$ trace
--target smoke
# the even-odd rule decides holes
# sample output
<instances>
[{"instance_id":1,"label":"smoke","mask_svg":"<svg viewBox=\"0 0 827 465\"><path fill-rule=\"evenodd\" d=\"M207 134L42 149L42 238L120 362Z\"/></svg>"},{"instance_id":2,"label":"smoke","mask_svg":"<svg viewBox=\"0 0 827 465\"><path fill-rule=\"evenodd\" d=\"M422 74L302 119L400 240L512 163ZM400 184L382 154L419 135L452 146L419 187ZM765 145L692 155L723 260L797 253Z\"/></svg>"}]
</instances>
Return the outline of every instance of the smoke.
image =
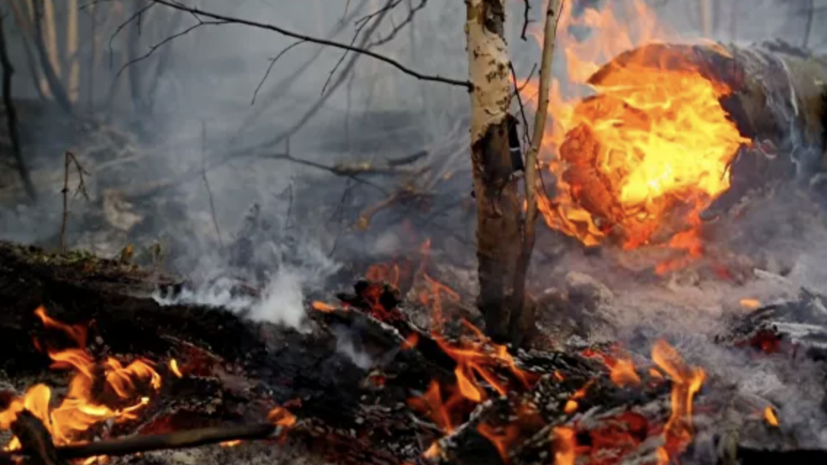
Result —
<instances>
[{"instance_id":1,"label":"smoke","mask_svg":"<svg viewBox=\"0 0 827 465\"><path fill-rule=\"evenodd\" d=\"M260 296L256 298L239 294L239 289L246 283L223 276L213 280L206 280L196 285L194 289L186 287L177 293L157 291L152 296L161 305L201 305L224 308L256 321L283 325L297 329L303 329L306 314L305 305L307 293L323 290L329 277L340 269L340 265L331 259L316 245L307 240L296 245L268 243L264 249L270 251L270 261L267 267L263 269L265 284ZM232 273L233 268L225 266L223 272ZM243 272L248 270L237 270Z\"/></svg>"}]
</instances>

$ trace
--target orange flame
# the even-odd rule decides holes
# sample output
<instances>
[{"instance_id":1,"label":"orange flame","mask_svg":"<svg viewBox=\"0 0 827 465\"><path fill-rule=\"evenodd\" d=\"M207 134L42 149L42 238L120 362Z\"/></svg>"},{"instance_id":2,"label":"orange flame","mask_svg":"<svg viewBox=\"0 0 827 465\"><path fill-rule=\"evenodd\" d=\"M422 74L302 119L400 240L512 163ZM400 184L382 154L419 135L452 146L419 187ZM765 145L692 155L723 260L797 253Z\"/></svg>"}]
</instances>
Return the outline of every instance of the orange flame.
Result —
<instances>
[{"instance_id":1,"label":"orange flame","mask_svg":"<svg viewBox=\"0 0 827 465\"><path fill-rule=\"evenodd\" d=\"M493 343L475 327L467 321L463 319L462 324L474 334L476 341L465 340L462 347L454 347L439 336L434 335L434 339L443 351L457 362L457 366L454 371L460 393L467 399L478 403L486 399L485 392L479 383L477 376L483 379L501 396L506 394L508 390L505 382L497 377L490 369L490 367L501 366L508 368L512 375L522 383L524 387L529 387L534 381L533 375L518 368L514 359L508 352L506 346Z\"/></svg>"},{"instance_id":2,"label":"orange flame","mask_svg":"<svg viewBox=\"0 0 827 465\"><path fill-rule=\"evenodd\" d=\"M314 301L312 304L312 308L318 311L325 313L330 313L335 311L336 307L327 303L319 301Z\"/></svg>"},{"instance_id":3,"label":"orange flame","mask_svg":"<svg viewBox=\"0 0 827 465\"><path fill-rule=\"evenodd\" d=\"M173 374L179 378L183 378L183 375L178 366L177 360L175 359L171 359L169 363L169 367Z\"/></svg>"},{"instance_id":4,"label":"orange flame","mask_svg":"<svg viewBox=\"0 0 827 465\"><path fill-rule=\"evenodd\" d=\"M674 348L664 341L660 340L654 344L652 351L652 358L656 365L671 378L672 383L671 404L672 412L669 420L665 427L665 432L667 440L667 448L671 448L673 452L682 450L685 445L692 439L694 433L692 425L693 397L700 389L705 379L705 373L702 369L685 365L682 358Z\"/></svg>"},{"instance_id":5,"label":"orange flame","mask_svg":"<svg viewBox=\"0 0 827 465\"><path fill-rule=\"evenodd\" d=\"M750 310L754 310L760 308L761 304L760 300L755 299L745 298L740 300L740 304L745 308Z\"/></svg>"},{"instance_id":6,"label":"orange flame","mask_svg":"<svg viewBox=\"0 0 827 465\"><path fill-rule=\"evenodd\" d=\"M366 274L367 279L374 282L385 282L395 287L399 288L400 276L400 269L398 264L391 262L387 263L379 263L370 266Z\"/></svg>"},{"instance_id":7,"label":"orange flame","mask_svg":"<svg viewBox=\"0 0 827 465\"><path fill-rule=\"evenodd\" d=\"M634 363L629 359L617 359L615 364L611 367L610 378L615 384L621 387L634 385L635 386L640 384L640 376L636 373Z\"/></svg>"},{"instance_id":8,"label":"orange flame","mask_svg":"<svg viewBox=\"0 0 827 465\"><path fill-rule=\"evenodd\" d=\"M269 412L267 416L267 420L277 426L281 426L287 428L289 428L295 425L297 421L297 418L291 412L281 406L277 406Z\"/></svg>"},{"instance_id":9,"label":"orange flame","mask_svg":"<svg viewBox=\"0 0 827 465\"><path fill-rule=\"evenodd\" d=\"M478 433L490 441L497 450L504 463L508 463L508 449L516 440L519 436L519 427L515 425L508 425L502 428L496 428L484 423L480 423L477 428Z\"/></svg>"},{"instance_id":10,"label":"orange flame","mask_svg":"<svg viewBox=\"0 0 827 465\"><path fill-rule=\"evenodd\" d=\"M139 397L143 386L157 392L161 386L161 378L149 361L137 359L125 367L115 358L108 358L102 363L96 363L85 350L85 346L71 349L46 351L53 361L52 368L69 368L75 371L65 397L57 407L51 407L52 389L42 384L34 385L20 398L14 399L6 410L0 413L0 429L9 429L19 413L25 408L41 420L51 435L56 445L68 444L92 426L110 419L120 422L137 418L135 412L150 402L148 396ZM86 342L86 329L81 326L70 326L56 321L49 317L43 307L39 307L35 312L47 328L58 329L79 345ZM110 406L97 399L114 398L110 403L126 404L120 408ZM14 437L6 449L14 450L20 447L19 441ZM103 378L103 390L96 389L96 381Z\"/></svg>"},{"instance_id":11,"label":"orange flame","mask_svg":"<svg viewBox=\"0 0 827 465\"><path fill-rule=\"evenodd\" d=\"M229 448L235 447L241 444L243 442L240 440L230 440L232 441L227 441L219 443L220 447Z\"/></svg>"},{"instance_id":12,"label":"orange flame","mask_svg":"<svg viewBox=\"0 0 827 465\"><path fill-rule=\"evenodd\" d=\"M764 417L766 421L769 425L774 427L778 427L780 423L776 415L774 410L771 406L767 406L764 410Z\"/></svg>"},{"instance_id":13,"label":"orange flame","mask_svg":"<svg viewBox=\"0 0 827 465\"><path fill-rule=\"evenodd\" d=\"M442 333L444 320L442 295L444 294L449 300L455 303L459 303L460 299L459 294L446 285L430 277L427 273L423 272L422 276L428 284L428 288L421 291L419 295L420 302L426 307L430 308L430 328L433 333Z\"/></svg>"},{"instance_id":14,"label":"orange flame","mask_svg":"<svg viewBox=\"0 0 827 465\"><path fill-rule=\"evenodd\" d=\"M576 452L577 446L576 437L576 433L574 429L567 427L555 427L553 431L553 437L552 442L554 454L554 465L574 465L576 460Z\"/></svg>"},{"instance_id":15,"label":"orange flame","mask_svg":"<svg viewBox=\"0 0 827 465\"><path fill-rule=\"evenodd\" d=\"M575 6L579 2L564 2L558 33L558 49L563 55L555 59L566 64L564 78L552 80L549 110L556 117L542 142L543 153L558 155L548 166L559 182L555 199L540 198L539 207L548 226L577 238L587 245L599 244L614 226L621 226L627 249L648 243L669 210L677 204L688 205L691 212L699 212L729 187L729 165L741 145L751 141L741 136L719 101L732 90L722 83L711 81L700 74L692 63L672 63L677 56L649 56L639 49L623 65L601 70L599 77L593 77L600 67L621 54L645 44L668 41L683 42L681 38L669 32L645 1L619 2L609 0L602 9ZM695 248L696 238L692 235L673 240L669 247ZM536 105L537 85L534 81L524 89L526 98ZM582 184L587 178L599 181L607 196L597 196L591 184ZM569 137L568 141L580 143L580 147L563 148L568 135L576 133L584 137ZM590 32L586 40L571 32L586 28ZM592 158L583 158L591 148L596 150ZM595 98L582 99L595 93Z\"/></svg>"}]
</instances>

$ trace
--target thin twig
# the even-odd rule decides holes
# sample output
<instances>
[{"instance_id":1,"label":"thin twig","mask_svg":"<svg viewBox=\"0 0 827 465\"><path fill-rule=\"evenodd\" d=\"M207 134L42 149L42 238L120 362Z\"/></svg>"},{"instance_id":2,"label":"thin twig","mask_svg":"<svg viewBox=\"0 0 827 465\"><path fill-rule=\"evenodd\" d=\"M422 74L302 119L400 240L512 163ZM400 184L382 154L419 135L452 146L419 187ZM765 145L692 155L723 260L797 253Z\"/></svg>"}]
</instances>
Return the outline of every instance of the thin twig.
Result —
<instances>
[{"instance_id":1,"label":"thin twig","mask_svg":"<svg viewBox=\"0 0 827 465\"><path fill-rule=\"evenodd\" d=\"M265 74L257 86L255 90L251 101L251 105L254 105L258 94L268 77L275 63L287 52L293 48L307 41L303 40L299 40L286 47L277 55L273 58L269 60L270 62Z\"/></svg>"},{"instance_id":2,"label":"thin twig","mask_svg":"<svg viewBox=\"0 0 827 465\"><path fill-rule=\"evenodd\" d=\"M58 457L63 460L79 459L98 456L123 456L160 450L192 448L202 446L237 440L260 440L278 436L285 428L267 423L247 425L207 428L191 430L178 431L166 434L144 435L135 436L59 446L55 447ZM11 460L22 455L27 455L27 450L0 453L0 464L5 460Z\"/></svg>"},{"instance_id":3,"label":"thin twig","mask_svg":"<svg viewBox=\"0 0 827 465\"><path fill-rule=\"evenodd\" d=\"M409 6L409 12L405 19L398 25L393 28L392 31L385 36L369 44L367 48L370 48L388 43L395 38L399 31L401 31L404 27L412 22L417 12L425 8L427 4L427 0L420 0L419 4L415 6Z\"/></svg>"},{"instance_id":4,"label":"thin twig","mask_svg":"<svg viewBox=\"0 0 827 465\"><path fill-rule=\"evenodd\" d=\"M76 189L75 196L81 193L88 202L89 198L86 189L84 175L89 175L80 164L73 153L66 151L65 154L64 185L62 190L63 202L63 209L59 243L61 252L66 252L66 247L65 236L69 213L68 204L69 180L69 172L71 164L75 165L79 180Z\"/></svg>"},{"instance_id":5,"label":"thin twig","mask_svg":"<svg viewBox=\"0 0 827 465\"><path fill-rule=\"evenodd\" d=\"M206 123L202 121L201 141L202 169L202 177L204 181L210 207L213 224L218 238L219 245L222 250L224 249L224 245L217 218L213 194L209 182L206 169Z\"/></svg>"},{"instance_id":6,"label":"thin twig","mask_svg":"<svg viewBox=\"0 0 827 465\"><path fill-rule=\"evenodd\" d=\"M274 25L205 11L195 7L190 7L172 0L150 0L154 2L177 10L188 12L197 17L211 18L217 23L227 23L238 24L272 31L290 37L303 40L368 56L388 64L409 75L424 81L439 82L472 90L472 84L468 81L453 79L435 75L423 74L412 69L395 60L363 48L356 47L325 39L318 38L295 32Z\"/></svg>"},{"instance_id":7,"label":"thin twig","mask_svg":"<svg viewBox=\"0 0 827 465\"><path fill-rule=\"evenodd\" d=\"M523 20L523 25L521 33L521 39L525 41L527 40L526 33L527 33L527 29L531 21L529 17L530 9L531 9L530 0L523 0L525 5L524 9Z\"/></svg>"},{"instance_id":8,"label":"thin twig","mask_svg":"<svg viewBox=\"0 0 827 465\"><path fill-rule=\"evenodd\" d=\"M525 166L525 194L527 206L523 228L523 237L522 246L518 260L514 286L516 302L524 307L525 289L528 268L536 237L536 227L538 212L536 193L537 175L537 159L545 130L549 99L550 78L552 70L552 61L556 40L556 34L561 14L560 7L563 0L549 0L546 15L544 34L544 40L541 60L538 105L535 115L533 141L526 155ZM513 339L516 330L520 329L520 318L513 318L510 329Z\"/></svg>"},{"instance_id":9,"label":"thin twig","mask_svg":"<svg viewBox=\"0 0 827 465\"><path fill-rule=\"evenodd\" d=\"M515 89L515 96L518 102L521 116L524 125L523 136L526 147L531 147L532 143L529 133L529 127L523 101L521 95L522 88L527 85L536 67L536 63L532 68L531 72L522 87L519 85L513 63L509 63L509 65Z\"/></svg>"},{"instance_id":10,"label":"thin twig","mask_svg":"<svg viewBox=\"0 0 827 465\"><path fill-rule=\"evenodd\" d=\"M350 42L349 46L352 47L365 26L369 23L370 20L378 17L380 21L385 15L389 11L398 4L402 0L388 0L388 3L382 8L356 21L357 27L355 32ZM331 80L336 71L340 66L350 51L345 51L341 56L329 73L323 86L320 94L324 95Z\"/></svg>"},{"instance_id":11,"label":"thin twig","mask_svg":"<svg viewBox=\"0 0 827 465\"><path fill-rule=\"evenodd\" d=\"M150 45L149 49L145 54L133 58L123 65L116 74L116 79L129 67L147 59L158 49L172 41L185 35L202 26L207 26L229 24L227 21L203 21L198 18L198 23L189 27L181 32L171 35L159 42L155 44ZM155 2L159 0L151 0Z\"/></svg>"},{"instance_id":12,"label":"thin twig","mask_svg":"<svg viewBox=\"0 0 827 465\"><path fill-rule=\"evenodd\" d=\"M28 168L23 158L19 136L18 127L17 114L16 109L12 100L12 77L14 72L14 68L8 55L4 24L4 18L0 17L0 63L2 67L3 74L2 79L2 97L6 113L8 130L17 169L26 191L31 200L37 200L37 193L29 174Z\"/></svg>"}]
</instances>

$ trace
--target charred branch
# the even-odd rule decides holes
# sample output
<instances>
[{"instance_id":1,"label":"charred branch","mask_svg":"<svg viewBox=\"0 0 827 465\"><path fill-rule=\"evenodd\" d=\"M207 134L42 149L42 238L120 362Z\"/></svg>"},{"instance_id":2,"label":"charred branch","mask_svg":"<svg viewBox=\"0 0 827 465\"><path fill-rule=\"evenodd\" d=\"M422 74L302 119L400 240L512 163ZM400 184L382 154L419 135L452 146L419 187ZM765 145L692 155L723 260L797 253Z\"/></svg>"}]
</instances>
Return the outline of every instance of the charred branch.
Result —
<instances>
[{"instance_id":1,"label":"charred branch","mask_svg":"<svg viewBox=\"0 0 827 465\"><path fill-rule=\"evenodd\" d=\"M49 432L40 420L26 409L18 414L16 421L12 425L12 431L19 440L23 448L30 457L29 463L32 465L67 465L66 461L61 459L58 455Z\"/></svg>"}]
</instances>

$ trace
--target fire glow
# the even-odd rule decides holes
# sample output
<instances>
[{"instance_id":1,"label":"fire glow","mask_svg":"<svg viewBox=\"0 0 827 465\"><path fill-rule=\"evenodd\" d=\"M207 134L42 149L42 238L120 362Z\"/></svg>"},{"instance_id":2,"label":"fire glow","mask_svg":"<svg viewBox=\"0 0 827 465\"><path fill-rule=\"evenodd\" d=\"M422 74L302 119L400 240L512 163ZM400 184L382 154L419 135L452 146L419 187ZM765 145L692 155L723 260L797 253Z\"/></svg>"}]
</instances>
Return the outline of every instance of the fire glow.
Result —
<instances>
[{"instance_id":1,"label":"fire glow","mask_svg":"<svg viewBox=\"0 0 827 465\"><path fill-rule=\"evenodd\" d=\"M739 131L720 104L720 99L732 92L725 84L707 79L690 62L675 64L672 57L648 56L644 53L594 76L601 66L623 53L645 44L680 39L668 33L644 1L636 0L629 11L611 0L601 9L588 8L579 16L573 12L575 2L565 2L557 35L570 82L553 81L549 111L555 121L543 141L543 152L556 155L549 167L558 182L555 199L540 198L539 207L548 226L577 238L587 245L596 245L611 235L622 239L624 248L631 249L647 244L666 222L678 222L683 230L665 241L669 247L687 251L689 255L699 255L702 250L696 232L699 214L713 200L729 188L729 167L740 146L749 142ZM590 32L586 39L579 41L571 31L586 27ZM536 83L530 83L524 92L529 100L537 94ZM595 96L584 99L585 93L576 90L583 89ZM633 24L621 21L622 17L635 19ZM676 213L683 218L676 220L670 216Z\"/></svg>"},{"instance_id":2,"label":"fire glow","mask_svg":"<svg viewBox=\"0 0 827 465\"><path fill-rule=\"evenodd\" d=\"M161 389L161 378L154 368L154 364L147 360L137 359L125 366L118 360L110 357L102 362L96 362L86 350L87 331L85 327L66 325L50 318L43 307L39 307L35 312L46 328L63 333L75 344L75 348L59 350L47 348L46 352L53 361L52 368L73 370L74 374L65 397L57 407L52 407L52 391L47 385L39 384L29 388L23 396L12 400L9 406L0 413L0 429L8 430L21 412L26 409L39 419L50 433L56 445L65 445L77 440L81 434L93 426L108 420L119 422L137 419L136 412L148 404L151 399L145 394L156 393ZM6 450L17 450L21 446L16 437L6 446ZM93 388L102 376L104 389L98 395ZM106 403L99 399L112 399Z\"/></svg>"}]
</instances>

